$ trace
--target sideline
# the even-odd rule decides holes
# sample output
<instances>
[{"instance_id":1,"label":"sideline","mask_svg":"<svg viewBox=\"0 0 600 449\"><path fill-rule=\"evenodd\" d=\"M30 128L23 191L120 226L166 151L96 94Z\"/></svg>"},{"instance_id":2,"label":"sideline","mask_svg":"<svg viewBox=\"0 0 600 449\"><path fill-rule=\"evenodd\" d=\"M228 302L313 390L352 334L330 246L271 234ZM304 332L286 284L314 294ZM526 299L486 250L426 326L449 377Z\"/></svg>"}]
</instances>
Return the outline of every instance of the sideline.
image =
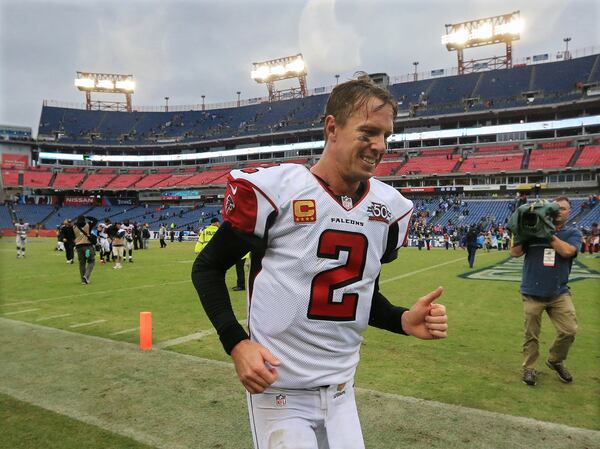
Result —
<instances>
[{"instance_id":1,"label":"sideline","mask_svg":"<svg viewBox=\"0 0 600 449\"><path fill-rule=\"evenodd\" d=\"M217 438L209 430L231 425L228 435L232 438L247 438L242 427L246 425L244 403L231 363L158 349L143 352L134 344L4 318L0 318L0 376L3 380L0 391L14 398L136 440L160 449L180 449L197 447L197 442ZM570 447L598 447L600 431L574 427L532 419L365 389L357 388L363 413L380 418L379 407L389 408L388 420L398 422L415 421L417 427L404 429L405 439L415 435L423 438L444 436L457 447L471 447L470 443L462 442L457 423L468 423L470 437L478 439L479 447L534 447L541 430L546 437L546 448L568 447L557 442L569 442ZM187 418L203 416L203 426L189 425ZM503 435L511 435L511 441L500 444ZM241 447L232 441L230 447ZM431 419L435 419L435 427L431 427Z\"/></svg>"}]
</instances>

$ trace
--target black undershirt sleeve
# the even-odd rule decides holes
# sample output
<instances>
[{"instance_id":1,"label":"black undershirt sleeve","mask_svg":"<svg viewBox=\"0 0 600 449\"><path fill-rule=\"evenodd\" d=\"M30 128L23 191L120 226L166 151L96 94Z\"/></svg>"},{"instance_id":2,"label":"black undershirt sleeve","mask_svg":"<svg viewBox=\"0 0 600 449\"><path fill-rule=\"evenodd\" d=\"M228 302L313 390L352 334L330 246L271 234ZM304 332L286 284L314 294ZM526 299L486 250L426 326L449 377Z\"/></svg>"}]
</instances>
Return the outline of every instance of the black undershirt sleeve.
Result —
<instances>
[{"instance_id":1,"label":"black undershirt sleeve","mask_svg":"<svg viewBox=\"0 0 600 449\"><path fill-rule=\"evenodd\" d=\"M393 305L383 296L379 290L379 276L375 283L375 285L369 320L369 325L378 328L401 334L408 335L402 328L401 319L403 313L410 309Z\"/></svg>"},{"instance_id":2,"label":"black undershirt sleeve","mask_svg":"<svg viewBox=\"0 0 600 449\"><path fill-rule=\"evenodd\" d=\"M229 294L225 281L225 273L230 268L241 258L250 251L257 249L261 246L262 242L258 237L245 235L233 230L229 222L224 222L206 246L198 255L193 265L191 276L194 285L197 291L202 305L208 317L218 333L221 342L226 352L230 354L232 349L241 341L250 337L238 321L233 311Z\"/></svg>"}]
</instances>

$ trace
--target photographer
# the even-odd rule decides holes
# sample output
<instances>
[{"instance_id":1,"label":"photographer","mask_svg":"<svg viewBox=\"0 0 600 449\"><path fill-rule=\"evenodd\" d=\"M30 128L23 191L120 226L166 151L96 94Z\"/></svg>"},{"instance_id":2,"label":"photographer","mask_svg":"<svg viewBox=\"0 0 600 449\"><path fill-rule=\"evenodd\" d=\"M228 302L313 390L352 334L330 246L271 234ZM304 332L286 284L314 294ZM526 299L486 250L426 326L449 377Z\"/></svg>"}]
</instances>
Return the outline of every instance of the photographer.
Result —
<instances>
[{"instance_id":1,"label":"photographer","mask_svg":"<svg viewBox=\"0 0 600 449\"><path fill-rule=\"evenodd\" d=\"M523 346L523 369L522 382L531 386L536 385L537 377L535 365L539 355L539 341L542 315L545 310L558 332L550 349L546 365L556 373L561 381L569 384L573 379L563 363L575 338L577 327L575 310L568 284L569 277L573 261L577 254L581 239L581 233L576 229L564 227L570 212L570 203L567 197L561 196L554 199L554 204L538 207L538 214L546 212L546 218L551 217L555 230L544 226L536 227L537 237L526 236L525 226L521 223L514 229L513 244L509 254L514 257L525 255L522 281L520 289L523 301L525 320L525 332ZM543 224L543 217L538 221Z\"/></svg>"},{"instance_id":2,"label":"photographer","mask_svg":"<svg viewBox=\"0 0 600 449\"><path fill-rule=\"evenodd\" d=\"M96 235L91 232L95 227L97 223L97 219L89 216L86 217L79 215L73 227L75 238L75 246L78 255L80 274L83 285L88 284L95 264L95 251L94 247L97 241Z\"/></svg>"}]
</instances>

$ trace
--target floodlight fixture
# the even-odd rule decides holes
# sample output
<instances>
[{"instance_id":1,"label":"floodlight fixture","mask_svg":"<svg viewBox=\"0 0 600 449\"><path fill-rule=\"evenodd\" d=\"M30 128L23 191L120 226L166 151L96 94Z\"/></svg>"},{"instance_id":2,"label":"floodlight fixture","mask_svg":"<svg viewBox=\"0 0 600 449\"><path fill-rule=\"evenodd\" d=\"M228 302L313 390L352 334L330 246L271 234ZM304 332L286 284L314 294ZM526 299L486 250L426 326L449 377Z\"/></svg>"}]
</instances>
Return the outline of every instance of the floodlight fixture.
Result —
<instances>
[{"instance_id":1,"label":"floodlight fixture","mask_svg":"<svg viewBox=\"0 0 600 449\"><path fill-rule=\"evenodd\" d=\"M515 11L511 13L453 24L446 24L446 34L442 36L441 41L449 51L457 51L458 65L459 74L483 69L508 68L512 67L512 42L520 39L520 35L524 27L524 23L520 15L520 11ZM506 44L506 53L504 57L496 57L473 60L465 62L463 53L463 49L495 44Z\"/></svg>"},{"instance_id":2,"label":"floodlight fixture","mask_svg":"<svg viewBox=\"0 0 600 449\"><path fill-rule=\"evenodd\" d=\"M280 80L294 78L299 76L306 75L306 66L301 53L296 55L262 62L253 63L253 69L251 72L251 78L259 83L263 83Z\"/></svg>"},{"instance_id":3,"label":"floodlight fixture","mask_svg":"<svg viewBox=\"0 0 600 449\"><path fill-rule=\"evenodd\" d=\"M125 110L131 112L132 108L131 101L131 95L135 90L135 82L132 75L114 74L87 72L77 72L77 76L74 81L74 85L81 91L84 91L86 96L86 109L117 110ZM91 97L91 92L124 94L126 97L126 103L118 102L93 101Z\"/></svg>"},{"instance_id":4,"label":"floodlight fixture","mask_svg":"<svg viewBox=\"0 0 600 449\"><path fill-rule=\"evenodd\" d=\"M307 96L306 81L306 74L307 76L306 66L301 53L295 55L266 61L253 63L253 68L251 72L251 78L258 83L267 84L270 102L276 99L302 97ZM298 78L300 87L278 91L274 91L274 82L294 78Z\"/></svg>"}]
</instances>

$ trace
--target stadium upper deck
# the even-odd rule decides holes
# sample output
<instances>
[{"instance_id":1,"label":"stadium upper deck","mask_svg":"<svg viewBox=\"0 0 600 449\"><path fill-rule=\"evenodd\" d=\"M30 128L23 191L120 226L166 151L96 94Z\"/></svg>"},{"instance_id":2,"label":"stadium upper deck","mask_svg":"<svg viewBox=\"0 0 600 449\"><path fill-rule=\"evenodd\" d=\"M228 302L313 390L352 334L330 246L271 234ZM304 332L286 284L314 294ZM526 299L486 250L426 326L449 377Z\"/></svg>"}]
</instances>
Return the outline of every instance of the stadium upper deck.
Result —
<instances>
[{"instance_id":1,"label":"stadium upper deck","mask_svg":"<svg viewBox=\"0 0 600 449\"><path fill-rule=\"evenodd\" d=\"M62 145L88 145L129 147L143 145L155 146L173 143L194 143L277 133L291 133L303 130L319 130L327 94L302 98L230 108L180 112L137 112L91 111L47 106L43 107L39 126L38 139ZM516 108L526 109L535 106L569 102L600 101L599 97L590 95L600 84L600 55L592 55L576 59L461 75L435 78L391 85L389 89L398 101L400 110L399 117L415 118L443 115L459 115L471 112Z\"/></svg>"}]
</instances>

